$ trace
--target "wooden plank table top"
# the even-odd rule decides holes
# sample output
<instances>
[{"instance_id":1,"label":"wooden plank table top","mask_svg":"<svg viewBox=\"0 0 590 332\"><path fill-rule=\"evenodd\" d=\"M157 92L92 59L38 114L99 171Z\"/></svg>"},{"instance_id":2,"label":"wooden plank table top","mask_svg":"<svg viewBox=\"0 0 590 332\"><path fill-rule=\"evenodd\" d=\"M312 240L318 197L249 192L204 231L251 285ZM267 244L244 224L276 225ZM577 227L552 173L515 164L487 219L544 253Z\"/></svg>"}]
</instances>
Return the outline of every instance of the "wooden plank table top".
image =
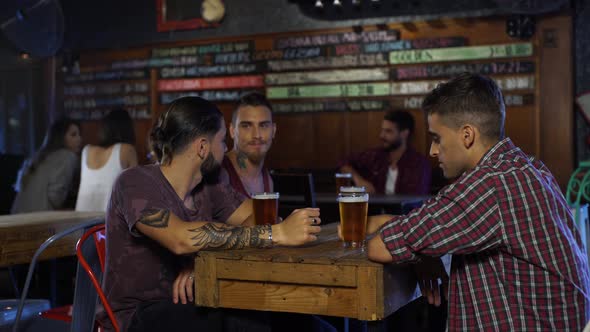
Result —
<instances>
[{"instance_id":1,"label":"wooden plank table top","mask_svg":"<svg viewBox=\"0 0 590 332\"><path fill-rule=\"evenodd\" d=\"M49 211L26 213L0 216L0 267L10 266L16 264L29 263L35 252L43 242L53 235L69 228L76 224L96 218L104 218L104 212ZM75 245L82 233L81 231L69 235L55 242L45 250L40 259L47 259L75 255Z\"/></svg>"},{"instance_id":2,"label":"wooden plank table top","mask_svg":"<svg viewBox=\"0 0 590 332\"><path fill-rule=\"evenodd\" d=\"M199 252L195 258L195 303L200 306L288 312L346 317L369 321L381 320L417 297L419 293L413 269L402 265L384 265L368 260L366 253L359 249L345 249L337 237L337 224L330 224L322 227L318 241L297 248L279 247L268 249L252 249Z\"/></svg>"}]
</instances>

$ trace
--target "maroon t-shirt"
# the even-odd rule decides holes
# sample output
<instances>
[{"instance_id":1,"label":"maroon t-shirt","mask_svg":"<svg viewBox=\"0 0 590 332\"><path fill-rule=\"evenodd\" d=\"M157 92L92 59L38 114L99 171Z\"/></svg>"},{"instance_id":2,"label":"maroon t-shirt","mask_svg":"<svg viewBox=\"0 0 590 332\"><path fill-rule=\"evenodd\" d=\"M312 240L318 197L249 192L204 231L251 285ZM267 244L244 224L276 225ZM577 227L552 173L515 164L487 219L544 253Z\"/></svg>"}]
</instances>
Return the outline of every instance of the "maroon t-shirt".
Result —
<instances>
[{"instance_id":1,"label":"maroon t-shirt","mask_svg":"<svg viewBox=\"0 0 590 332\"><path fill-rule=\"evenodd\" d=\"M251 194L245 188L240 177L230 159L225 155L222 164L222 172L224 171L228 174L222 175L222 179L223 178L227 177L230 185L237 191L244 195L248 198L251 198ZM267 168L263 167L262 171L264 192L271 192L271 188L272 180L271 176Z\"/></svg>"},{"instance_id":2,"label":"maroon t-shirt","mask_svg":"<svg viewBox=\"0 0 590 332\"><path fill-rule=\"evenodd\" d=\"M149 165L136 167L125 171L119 176L114 185L106 215L107 249L106 270L103 289L112 307L122 331L126 331L138 304L147 301L158 301L172 298L172 285L180 270L192 261L192 256L177 256L153 240L143 235L135 229L135 224L145 209L167 209L184 221L210 221L225 222L244 200L243 196L226 184L201 184L195 188L193 209L187 208L162 173L158 165ZM103 311L98 317L105 327L110 327L110 322Z\"/></svg>"}]
</instances>

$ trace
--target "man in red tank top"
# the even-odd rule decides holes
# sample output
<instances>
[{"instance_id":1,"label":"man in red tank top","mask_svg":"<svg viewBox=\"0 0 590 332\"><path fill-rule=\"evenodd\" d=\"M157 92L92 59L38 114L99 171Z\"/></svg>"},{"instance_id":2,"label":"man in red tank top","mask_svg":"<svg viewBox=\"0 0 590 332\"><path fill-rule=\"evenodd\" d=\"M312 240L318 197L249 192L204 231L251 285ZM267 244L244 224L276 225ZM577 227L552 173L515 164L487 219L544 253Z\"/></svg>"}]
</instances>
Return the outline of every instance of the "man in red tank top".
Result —
<instances>
[{"instance_id":1,"label":"man in red tank top","mask_svg":"<svg viewBox=\"0 0 590 332\"><path fill-rule=\"evenodd\" d=\"M272 119L272 107L264 95L257 92L251 92L242 96L239 100L232 116L232 121L229 127L230 135L234 143L233 149L226 154L222 164L221 180L229 183L237 190L249 198L253 193L268 192L273 192L273 184L269 172L264 166L264 161L267 153L270 148L276 132L276 125Z\"/></svg>"}]
</instances>

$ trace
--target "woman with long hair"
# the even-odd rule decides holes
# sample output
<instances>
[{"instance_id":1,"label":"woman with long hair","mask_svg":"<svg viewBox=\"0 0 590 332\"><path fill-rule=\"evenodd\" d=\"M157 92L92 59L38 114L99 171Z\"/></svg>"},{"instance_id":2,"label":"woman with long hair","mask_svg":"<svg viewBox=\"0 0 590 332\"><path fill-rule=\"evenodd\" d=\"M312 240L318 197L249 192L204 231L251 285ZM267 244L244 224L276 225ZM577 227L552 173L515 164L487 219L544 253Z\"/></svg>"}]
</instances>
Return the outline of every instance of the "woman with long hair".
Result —
<instances>
[{"instance_id":1,"label":"woman with long hair","mask_svg":"<svg viewBox=\"0 0 590 332\"><path fill-rule=\"evenodd\" d=\"M17 194L10 213L18 213L62 209L71 188L78 164L78 155L81 145L80 127L78 123L68 118L64 117L55 121L50 127L39 150L23 163L15 187Z\"/></svg>"},{"instance_id":2,"label":"woman with long hair","mask_svg":"<svg viewBox=\"0 0 590 332\"><path fill-rule=\"evenodd\" d=\"M105 211L109 200L112 186L117 176L125 169L137 165L137 153L134 146L135 138L133 122L127 111L119 108L108 113L103 119L98 145L86 145L82 151L80 184L75 209L79 211Z\"/></svg>"}]
</instances>

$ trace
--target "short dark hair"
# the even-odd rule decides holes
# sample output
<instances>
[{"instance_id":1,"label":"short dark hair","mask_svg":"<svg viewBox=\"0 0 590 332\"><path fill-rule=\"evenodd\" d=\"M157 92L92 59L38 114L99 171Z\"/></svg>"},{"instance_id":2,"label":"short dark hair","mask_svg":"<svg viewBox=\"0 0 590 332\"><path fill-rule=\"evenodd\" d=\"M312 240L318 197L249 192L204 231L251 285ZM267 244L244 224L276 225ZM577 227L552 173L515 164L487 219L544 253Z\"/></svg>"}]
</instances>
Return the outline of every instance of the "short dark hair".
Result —
<instances>
[{"instance_id":1,"label":"short dark hair","mask_svg":"<svg viewBox=\"0 0 590 332\"><path fill-rule=\"evenodd\" d=\"M232 114L232 124L236 124L237 115L240 108L246 106L263 106L269 109L272 117L273 110L271 105L265 95L259 92L249 92L244 94L239 98L235 108Z\"/></svg>"},{"instance_id":2,"label":"short dark hair","mask_svg":"<svg viewBox=\"0 0 590 332\"><path fill-rule=\"evenodd\" d=\"M114 109L105 116L102 120L102 127L99 136L99 141L98 145L104 147L108 147L118 143L125 143L133 145L135 144L135 135L133 122L127 111L123 109Z\"/></svg>"},{"instance_id":3,"label":"short dark hair","mask_svg":"<svg viewBox=\"0 0 590 332\"><path fill-rule=\"evenodd\" d=\"M413 117L409 112L398 110L392 110L385 113L384 119L393 123L397 125L399 131L409 130L410 137L414 131L415 125L415 121Z\"/></svg>"},{"instance_id":4,"label":"short dark hair","mask_svg":"<svg viewBox=\"0 0 590 332\"><path fill-rule=\"evenodd\" d=\"M486 139L501 140L504 136L505 106L501 90L495 82L488 77L476 74L463 73L445 83L440 84L423 99L422 108L428 115L437 114L441 116L441 120L447 125L453 128L457 128L467 123L475 125Z\"/></svg>"},{"instance_id":5,"label":"short dark hair","mask_svg":"<svg viewBox=\"0 0 590 332\"><path fill-rule=\"evenodd\" d=\"M163 164L168 164L172 161L173 156L183 152L190 143L198 137L203 136L212 137L220 131L223 121L223 115L214 104L202 98L191 96L189 97L182 97L175 100L169 105L167 110L159 116L158 120L152 129L150 135L153 150L156 154L159 161Z\"/></svg>"}]
</instances>

